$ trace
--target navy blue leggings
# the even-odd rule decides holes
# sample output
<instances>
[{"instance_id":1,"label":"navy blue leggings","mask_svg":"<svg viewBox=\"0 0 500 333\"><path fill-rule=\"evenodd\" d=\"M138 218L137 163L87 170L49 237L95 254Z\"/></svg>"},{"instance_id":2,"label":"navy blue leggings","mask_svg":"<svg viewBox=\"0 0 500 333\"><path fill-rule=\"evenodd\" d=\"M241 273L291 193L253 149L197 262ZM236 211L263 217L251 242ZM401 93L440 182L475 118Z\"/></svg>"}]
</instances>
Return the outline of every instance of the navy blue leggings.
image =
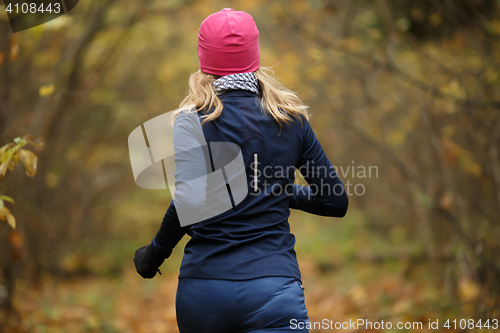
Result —
<instances>
[{"instance_id":1,"label":"navy blue leggings","mask_svg":"<svg viewBox=\"0 0 500 333\"><path fill-rule=\"evenodd\" d=\"M177 320L180 333L232 333L299 332L309 332L305 329L300 330L290 323L309 322L304 300L304 294L300 283L297 279L286 277L266 277L257 279L237 281L189 278L181 278L177 289L176 304Z\"/></svg>"}]
</instances>

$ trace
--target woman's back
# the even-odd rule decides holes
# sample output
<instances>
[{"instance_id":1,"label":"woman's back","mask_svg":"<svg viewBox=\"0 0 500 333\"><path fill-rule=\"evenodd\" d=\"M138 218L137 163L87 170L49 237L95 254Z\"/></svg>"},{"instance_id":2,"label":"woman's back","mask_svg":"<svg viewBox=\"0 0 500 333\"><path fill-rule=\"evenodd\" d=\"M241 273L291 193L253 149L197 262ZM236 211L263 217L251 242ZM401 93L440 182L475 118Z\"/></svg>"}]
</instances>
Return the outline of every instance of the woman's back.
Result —
<instances>
[{"instance_id":1,"label":"woman's back","mask_svg":"<svg viewBox=\"0 0 500 333\"><path fill-rule=\"evenodd\" d=\"M245 167L248 193L245 199L227 212L206 221L199 222L190 226L188 233L192 238L186 246L184 258L181 267L180 277L201 277L223 279L247 279L265 276L287 276L300 278L294 251L295 238L289 231L288 219L289 213L289 197L285 191L286 187L291 194L290 187L294 180L294 167L298 162L302 140L303 126L300 121L294 122L280 131L279 125L269 116L262 113L260 106L260 98L254 93L242 90L233 90L225 93L221 98L224 108L222 113L216 120L204 123L202 127L207 143L228 142L236 144L241 150ZM289 169L289 178L277 174L280 166ZM257 156L257 179L255 179L255 156ZM217 156L212 156L213 160L217 160Z\"/></svg>"},{"instance_id":2,"label":"woman's back","mask_svg":"<svg viewBox=\"0 0 500 333\"><path fill-rule=\"evenodd\" d=\"M294 187L295 169L299 168L309 180L320 178L323 183L324 193L318 193L317 197L333 199L330 206L320 207L322 215L342 215L343 205L338 205L338 201L348 200L342 190L337 195L331 191L329 196L326 192L341 183L323 152L308 123L304 118L290 122L282 127L266 112L262 112L260 96L244 90L229 90L220 96L223 104L223 111L218 118L202 125L203 133L209 147L219 142L230 142L240 147L245 167L248 194L244 200L225 213L192 225L186 231L192 237L186 247L179 277L190 277L224 279L250 279L265 276L286 276L301 279L294 250L295 238L290 232L288 221L290 213L290 200L294 201L294 194L300 187ZM212 161L217 160L217 150L212 148L210 152ZM231 186L228 186L229 197L232 197ZM332 205L333 201L337 201L337 205Z\"/></svg>"}]
</instances>

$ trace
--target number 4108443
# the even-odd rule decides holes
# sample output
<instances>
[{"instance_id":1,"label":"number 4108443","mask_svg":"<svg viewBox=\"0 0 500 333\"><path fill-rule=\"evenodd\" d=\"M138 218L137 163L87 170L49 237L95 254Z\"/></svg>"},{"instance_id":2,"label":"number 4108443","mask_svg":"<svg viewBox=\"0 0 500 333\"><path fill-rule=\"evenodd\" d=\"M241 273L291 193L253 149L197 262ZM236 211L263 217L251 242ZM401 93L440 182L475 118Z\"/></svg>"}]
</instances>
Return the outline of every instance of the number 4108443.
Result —
<instances>
[{"instance_id":1,"label":"number 4108443","mask_svg":"<svg viewBox=\"0 0 500 333\"><path fill-rule=\"evenodd\" d=\"M456 328L465 329L481 328L490 329L498 329L498 319L491 319L491 323L489 318L485 321L483 323L481 319L477 320L477 322L473 319L467 319L469 320L463 319L459 320L455 319L451 321L448 319L444 325L445 328L450 329L458 329Z\"/></svg>"},{"instance_id":2,"label":"number 4108443","mask_svg":"<svg viewBox=\"0 0 500 333\"><path fill-rule=\"evenodd\" d=\"M12 5L10 2L6 8L6 12L10 13L14 12L15 14L20 13L25 13L23 14L32 13L42 13L46 12L51 13L56 13L56 14L61 12L61 3L50 3L45 6L42 2L38 7L36 3L25 3Z\"/></svg>"}]
</instances>

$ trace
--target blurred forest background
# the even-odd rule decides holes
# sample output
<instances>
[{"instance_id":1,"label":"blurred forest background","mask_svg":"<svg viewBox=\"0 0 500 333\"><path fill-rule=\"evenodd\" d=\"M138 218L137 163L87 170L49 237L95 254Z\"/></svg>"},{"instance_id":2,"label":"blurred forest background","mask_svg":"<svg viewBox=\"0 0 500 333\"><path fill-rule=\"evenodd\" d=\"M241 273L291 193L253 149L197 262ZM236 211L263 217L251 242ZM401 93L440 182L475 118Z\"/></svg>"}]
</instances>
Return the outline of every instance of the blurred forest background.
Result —
<instances>
[{"instance_id":1,"label":"blurred forest background","mask_svg":"<svg viewBox=\"0 0 500 333\"><path fill-rule=\"evenodd\" d=\"M155 0L83 0L69 14L41 26L12 34L4 7L0 7L0 147L28 133L44 146L25 146L38 156L38 171L29 179L20 164L1 181L0 194L12 197L16 203L3 202L17 220L16 230L0 220L0 332L177 332L174 307L176 280L186 236L162 269L164 274L148 282L135 273L132 260L135 249L152 241L169 203L169 193L138 188L134 182L128 154L128 134L143 122L176 108L187 92L189 75L198 69L197 32L203 18L227 6L252 14L260 31L261 65L272 67L279 80L299 94L311 108L313 128L333 164L339 168L341 178L351 185L350 209L345 219L323 218L293 211L290 219L303 277L310 320L355 320L423 322L452 319L500 319L500 0L299 0L249 1ZM457 331L494 331L475 327Z\"/></svg>"}]
</instances>

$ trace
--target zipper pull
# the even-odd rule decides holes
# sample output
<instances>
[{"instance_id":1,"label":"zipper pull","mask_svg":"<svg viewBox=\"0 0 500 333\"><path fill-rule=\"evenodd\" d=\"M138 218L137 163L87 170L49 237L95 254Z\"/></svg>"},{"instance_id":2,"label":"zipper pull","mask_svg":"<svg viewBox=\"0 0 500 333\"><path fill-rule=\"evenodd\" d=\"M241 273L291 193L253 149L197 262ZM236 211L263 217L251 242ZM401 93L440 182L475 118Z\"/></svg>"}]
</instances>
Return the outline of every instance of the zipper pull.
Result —
<instances>
[{"instance_id":1,"label":"zipper pull","mask_svg":"<svg viewBox=\"0 0 500 333\"><path fill-rule=\"evenodd\" d=\"M255 152L254 157L254 192L257 192L258 190L258 168L257 170L258 164L258 156Z\"/></svg>"}]
</instances>

